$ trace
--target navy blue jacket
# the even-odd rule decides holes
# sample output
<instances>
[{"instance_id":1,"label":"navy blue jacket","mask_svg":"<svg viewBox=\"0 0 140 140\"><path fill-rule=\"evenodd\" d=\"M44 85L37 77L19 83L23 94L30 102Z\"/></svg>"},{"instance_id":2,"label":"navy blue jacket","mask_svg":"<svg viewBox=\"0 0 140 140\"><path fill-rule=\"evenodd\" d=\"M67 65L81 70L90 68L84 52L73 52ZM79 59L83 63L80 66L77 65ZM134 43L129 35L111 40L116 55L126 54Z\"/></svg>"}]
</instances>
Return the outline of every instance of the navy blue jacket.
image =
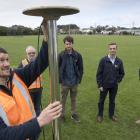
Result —
<instances>
[{"instance_id":1,"label":"navy blue jacket","mask_svg":"<svg viewBox=\"0 0 140 140\"><path fill-rule=\"evenodd\" d=\"M0 120L0 140L24 140L27 138L31 138L31 140L34 140L34 136L38 135L40 133L41 129L38 123L36 118L33 119L23 124L16 126L14 126L10 127L6 125L2 119L1 117ZM15 69L11 74L9 82L11 83L13 77L12 76L14 72L20 77L27 86L28 88L34 80L43 72L48 65L48 44L44 42L43 41L42 47L38 56L35 61L31 62L28 66L27 64L24 68ZM8 95L12 96L12 89L9 89L1 85L0 84L0 89L5 90L5 91Z\"/></svg>"},{"instance_id":2,"label":"navy blue jacket","mask_svg":"<svg viewBox=\"0 0 140 140\"><path fill-rule=\"evenodd\" d=\"M80 83L82 79L83 73L83 60L81 54L74 50L72 50L72 53L73 63L75 74L76 72L77 80L78 80L77 83ZM68 54L66 50L62 51L59 55L58 59L59 65L59 75L60 83L61 83L63 84L65 72L67 55Z\"/></svg>"},{"instance_id":3,"label":"navy blue jacket","mask_svg":"<svg viewBox=\"0 0 140 140\"><path fill-rule=\"evenodd\" d=\"M104 57L100 60L96 75L96 79L98 86L99 87L110 88L116 86L120 81L121 83L121 81L125 74L124 71L123 63L122 60L117 57L116 58L114 64L112 64L112 63L108 57L109 56L106 56Z\"/></svg>"}]
</instances>

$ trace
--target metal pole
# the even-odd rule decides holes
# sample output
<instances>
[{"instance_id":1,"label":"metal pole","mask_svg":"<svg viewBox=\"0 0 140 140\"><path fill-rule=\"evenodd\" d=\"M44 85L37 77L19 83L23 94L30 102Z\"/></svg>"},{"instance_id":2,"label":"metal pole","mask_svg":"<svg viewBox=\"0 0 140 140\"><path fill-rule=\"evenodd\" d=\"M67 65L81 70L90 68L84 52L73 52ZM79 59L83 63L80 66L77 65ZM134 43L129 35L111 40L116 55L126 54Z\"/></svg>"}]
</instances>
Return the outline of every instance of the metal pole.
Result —
<instances>
[{"instance_id":1,"label":"metal pole","mask_svg":"<svg viewBox=\"0 0 140 140\"><path fill-rule=\"evenodd\" d=\"M69 26L69 36L71 34L70 29L70 23Z\"/></svg>"},{"instance_id":2,"label":"metal pole","mask_svg":"<svg viewBox=\"0 0 140 140\"><path fill-rule=\"evenodd\" d=\"M60 100L60 96L59 85L58 66L58 60L57 43L57 33L56 24L56 20L48 20L48 33L49 41L48 39L49 55L49 66L50 82L50 90L51 98L51 102L53 102L57 100L61 101ZM58 119L57 119L53 121L52 126L53 140L60 140L60 127Z\"/></svg>"},{"instance_id":3,"label":"metal pole","mask_svg":"<svg viewBox=\"0 0 140 140\"><path fill-rule=\"evenodd\" d=\"M139 82L140 80L140 68L139 70Z\"/></svg>"},{"instance_id":4,"label":"metal pole","mask_svg":"<svg viewBox=\"0 0 140 140\"><path fill-rule=\"evenodd\" d=\"M58 80L59 82L58 69L58 64L57 47L56 30L56 20L58 20L61 16L75 14L79 12L79 9L72 7L65 6L65 7L56 6L54 7L40 6L42 7L38 7L24 10L23 13L23 14L27 15L36 16L40 16L48 20L48 33L49 41L48 39L49 51L49 62L50 80L50 88L51 98L51 102L58 100L60 101L60 94ZM53 140L60 140L60 135L59 122L57 118L56 120L54 120L52 124L53 126L52 130L53 132Z\"/></svg>"}]
</instances>

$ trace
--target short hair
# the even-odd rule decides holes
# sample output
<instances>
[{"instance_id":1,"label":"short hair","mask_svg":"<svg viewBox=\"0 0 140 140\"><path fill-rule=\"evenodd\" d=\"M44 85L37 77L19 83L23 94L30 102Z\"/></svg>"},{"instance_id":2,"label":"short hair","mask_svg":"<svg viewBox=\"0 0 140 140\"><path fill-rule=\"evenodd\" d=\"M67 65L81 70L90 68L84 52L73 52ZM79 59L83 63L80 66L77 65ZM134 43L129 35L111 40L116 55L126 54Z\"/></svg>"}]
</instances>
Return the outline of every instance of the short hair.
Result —
<instances>
[{"instance_id":1,"label":"short hair","mask_svg":"<svg viewBox=\"0 0 140 140\"><path fill-rule=\"evenodd\" d=\"M29 49L33 49L35 52L36 50L33 46L29 45L31 46L27 46L26 51L27 54L28 52Z\"/></svg>"},{"instance_id":2,"label":"short hair","mask_svg":"<svg viewBox=\"0 0 140 140\"><path fill-rule=\"evenodd\" d=\"M73 37L69 36L66 36L63 40L64 43L67 41L72 43L73 45L74 41Z\"/></svg>"},{"instance_id":3,"label":"short hair","mask_svg":"<svg viewBox=\"0 0 140 140\"><path fill-rule=\"evenodd\" d=\"M116 45L117 48L117 44L114 42L111 43L109 43L108 46L112 45Z\"/></svg>"},{"instance_id":4,"label":"short hair","mask_svg":"<svg viewBox=\"0 0 140 140\"><path fill-rule=\"evenodd\" d=\"M0 53L3 53L8 54L8 53L5 49L0 47Z\"/></svg>"}]
</instances>

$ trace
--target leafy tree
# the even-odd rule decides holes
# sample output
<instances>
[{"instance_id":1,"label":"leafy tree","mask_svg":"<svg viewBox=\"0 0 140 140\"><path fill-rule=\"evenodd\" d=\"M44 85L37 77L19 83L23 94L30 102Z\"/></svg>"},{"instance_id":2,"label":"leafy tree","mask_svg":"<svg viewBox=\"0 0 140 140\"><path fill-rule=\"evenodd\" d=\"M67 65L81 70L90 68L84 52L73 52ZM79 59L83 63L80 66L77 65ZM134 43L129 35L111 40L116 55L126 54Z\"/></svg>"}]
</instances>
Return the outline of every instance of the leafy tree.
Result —
<instances>
[{"instance_id":1,"label":"leafy tree","mask_svg":"<svg viewBox=\"0 0 140 140\"><path fill-rule=\"evenodd\" d=\"M0 36L6 36L7 34L8 28L4 26L0 26Z\"/></svg>"}]
</instances>

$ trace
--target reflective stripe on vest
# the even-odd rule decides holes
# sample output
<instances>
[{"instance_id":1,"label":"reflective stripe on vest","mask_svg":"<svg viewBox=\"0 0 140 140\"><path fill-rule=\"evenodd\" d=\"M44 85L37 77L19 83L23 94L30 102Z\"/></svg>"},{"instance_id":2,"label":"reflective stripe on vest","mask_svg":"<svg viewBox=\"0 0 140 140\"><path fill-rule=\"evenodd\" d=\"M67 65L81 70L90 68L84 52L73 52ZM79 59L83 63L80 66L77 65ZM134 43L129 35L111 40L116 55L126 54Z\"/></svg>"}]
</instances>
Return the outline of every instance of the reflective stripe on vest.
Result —
<instances>
[{"instance_id":1,"label":"reflective stripe on vest","mask_svg":"<svg viewBox=\"0 0 140 140\"><path fill-rule=\"evenodd\" d=\"M0 116L3 120L7 126L10 126L10 124L6 114L5 111L4 111L2 106L0 104Z\"/></svg>"},{"instance_id":2,"label":"reflective stripe on vest","mask_svg":"<svg viewBox=\"0 0 140 140\"><path fill-rule=\"evenodd\" d=\"M21 124L30 120L36 117L36 113L35 113L33 104L30 96L28 90L27 86L25 84L19 76L14 73L12 83L12 96L9 96L4 90L0 90L0 116L3 120L7 126L13 126Z\"/></svg>"},{"instance_id":3,"label":"reflective stripe on vest","mask_svg":"<svg viewBox=\"0 0 140 140\"><path fill-rule=\"evenodd\" d=\"M24 87L23 87L21 83L14 78L13 77L13 82L18 88L26 101L29 106L31 111L33 115L33 117L36 117L36 115L33 107L31 102L30 101L28 96L29 96L26 91Z\"/></svg>"}]
</instances>

